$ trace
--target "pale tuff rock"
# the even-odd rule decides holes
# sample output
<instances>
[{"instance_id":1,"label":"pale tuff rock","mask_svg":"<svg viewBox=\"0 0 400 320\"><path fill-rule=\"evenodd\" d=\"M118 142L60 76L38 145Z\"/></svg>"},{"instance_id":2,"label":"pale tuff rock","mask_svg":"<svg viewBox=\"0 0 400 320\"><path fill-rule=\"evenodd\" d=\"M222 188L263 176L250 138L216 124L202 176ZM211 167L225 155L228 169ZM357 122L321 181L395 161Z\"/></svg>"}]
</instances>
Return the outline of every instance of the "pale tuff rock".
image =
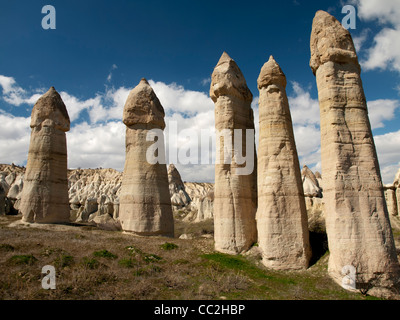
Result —
<instances>
[{"instance_id":1,"label":"pale tuff rock","mask_svg":"<svg viewBox=\"0 0 400 320\"><path fill-rule=\"evenodd\" d=\"M262 67L258 82L258 87L260 91L259 104L260 132L258 158L258 203L257 218L258 240L262 254L264 266L283 270L296 269L304 269L308 267L311 253L307 220L307 215L300 169L293 131L290 111L285 89L286 85L286 78L278 64L271 56L268 62ZM318 184L311 171L306 173Z\"/></svg>"},{"instance_id":2,"label":"pale tuff rock","mask_svg":"<svg viewBox=\"0 0 400 320\"><path fill-rule=\"evenodd\" d=\"M400 169L399 169L396 174L395 177L393 184L393 185L396 189L395 193L396 197L398 213L400 214Z\"/></svg>"},{"instance_id":3,"label":"pale tuff rock","mask_svg":"<svg viewBox=\"0 0 400 320\"><path fill-rule=\"evenodd\" d=\"M213 185L209 183L199 183L183 182L178 171L174 165L170 163L168 170L169 187L172 205L174 210L177 211L182 212L181 208L186 214L184 219L185 221L198 222L213 218Z\"/></svg>"},{"instance_id":4,"label":"pale tuff rock","mask_svg":"<svg viewBox=\"0 0 400 320\"><path fill-rule=\"evenodd\" d=\"M399 188L400 186L400 169L399 169L396 174L395 177L393 184L393 185L395 188Z\"/></svg>"},{"instance_id":5,"label":"pale tuff rock","mask_svg":"<svg viewBox=\"0 0 400 320\"><path fill-rule=\"evenodd\" d=\"M400 221L394 219L394 217L398 218L400 206L400 171L399 169L395 176L395 178L393 184L384 186L385 193L385 197L387 205L389 216L391 219L392 227L394 228L398 228Z\"/></svg>"},{"instance_id":6,"label":"pale tuff rock","mask_svg":"<svg viewBox=\"0 0 400 320\"><path fill-rule=\"evenodd\" d=\"M8 190L7 194L7 198L8 198L15 201L16 200L20 200L21 198L21 194L23 189L24 183L24 174L19 174L15 176L15 177L7 190Z\"/></svg>"},{"instance_id":7,"label":"pale tuff rock","mask_svg":"<svg viewBox=\"0 0 400 320\"><path fill-rule=\"evenodd\" d=\"M67 154L66 133L70 127L70 120L65 106L60 96L52 86L49 91L40 98L33 108L31 118L31 125L32 130L26 172L24 178L24 184L19 209L23 216L22 220L25 222L46 223L62 223L69 222L68 182L67 179Z\"/></svg>"},{"instance_id":8,"label":"pale tuff rock","mask_svg":"<svg viewBox=\"0 0 400 320\"><path fill-rule=\"evenodd\" d=\"M322 179L321 175L317 170L314 174L305 164L301 172L302 177L306 208L307 208L308 224L310 232L311 231L320 233L326 231L325 224L323 196L321 185L322 185ZM315 183L315 178L317 181L317 186Z\"/></svg>"},{"instance_id":9,"label":"pale tuff rock","mask_svg":"<svg viewBox=\"0 0 400 320\"><path fill-rule=\"evenodd\" d=\"M147 141L147 136L151 129L164 129L165 127L163 107L150 86L146 80L142 79L138 86L131 91L126 102L123 114L123 121L126 126L126 158L119 200L120 200L119 217L122 229L140 235L153 235L174 236L174 224L169 191L167 169L165 164L150 164L147 159L147 150L153 145L155 141ZM163 142L164 136L158 138Z\"/></svg>"},{"instance_id":10,"label":"pale tuff rock","mask_svg":"<svg viewBox=\"0 0 400 320\"><path fill-rule=\"evenodd\" d=\"M360 68L351 35L334 17L323 11L318 11L313 22L311 38L311 57L310 66L316 77L319 98L321 119L321 146L322 172L324 180L323 191L330 256L328 272L340 284L343 278L342 268L352 264L357 270L357 285L368 283L374 287L370 292L374 294L387 295L398 285L399 275L399 265L384 197L380 171L369 120L365 97L360 76Z\"/></svg>"},{"instance_id":11,"label":"pale tuff rock","mask_svg":"<svg viewBox=\"0 0 400 320\"><path fill-rule=\"evenodd\" d=\"M71 215L69 219L73 222L88 222L98 216L107 214L113 217L114 220L118 220L119 214L119 198L122 181L122 172L112 169L103 169L74 169L68 171L68 188L70 208ZM185 182L180 186L185 189L185 195L182 192L174 193L177 205L172 204L175 211L182 209L182 203L187 203L187 195L190 199L190 203L184 206L185 211L193 211L193 214L187 220L197 222L213 218L213 191L214 185L210 183L201 183ZM0 165L0 184L6 192L5 203L5 214L15 214L14 209L18 209L23 188L23 184L25 169L17 166L5 165ZM181 183L176 183L175 178L169 177L171 184L169 189L174 190Z\"/></svg>"},{"instance_id":12,"label":"pale tuff rock","mask_svg":"<svg viewBox=\"0 0 400 320\"><path fill-rule=\"evenodd\" d=\"M385 193L385 198L389 215L393 216L397 216L398 215L398 211L396 195L396 188L392 185L388 185L384 187Z\"/></svg>"},{"instance_id":13,"label":"pale tuff rock","mask_svg":"<svg viewBox=\"0 0 400 320\"><path fill-rule=\"evenodd\" d=\"M185 190L191 200L190 205L184 207L184 210L189 212L185 216L184 221L194 222L198 222L210 219L213 219L214 197L214 185L210 183L202 183L184 182ZM179 207L175 207L173 208L179 209Z\"/></svg>"},{"instance_id":14,"label":"pale tuff rock","mask_svg":"<svg viewBox=\"0 0 400 320\"><path fill-rule=\"evenodd\" d=\"M203 220L213 219L214 215L214 192L213 188L210 188L210 189L205 196L198 196L193 198L192 203L192 207L196 212L196 216L194 220L196 222L205 221ZM207 190L207 187L204 189Z\"/></svg>"},{"instance_id":15,"label":"pale tuff rock","mask_svg":"<svg viewBox=\"0 0 400 320\"><path fill-rule=\"evenodd\" d=\"M226 253L235 254L248 250L257 240L257 234L255 216L257 206L256 165L256 156L254 156L254 169L252 173L247 175L238 175L236 170L240 167L235 161L234 156L231 164L224 164L224 147L226 143L221 136L217 154L222 162L215 165L214 213L215 250ZM253 111L251 105L253 96L247 86L244 76L235 62L224 52L213 72L210 92L210 96L215 104L215 126L217 131L230 130L233 142L234 129L242 129L242 150L246 150L245 129L254 129Z\"/></svg>"},{"instance_id":16,"label":"pale tuff rock","mask_svg":"<svg viewBox=\"0 0 400 320\"><path fill-rule=\"evenodd\" d=\"M322 180L323 182L321 174L317 171L315 173L315 176L318 182L319 188L321 189L321 193L323 191L323 187Z\"/></svg>"},{"instance_id":17,"label":"pale tuff rock","mask_svg":"<svg viewBox=\"0 0 400 320\"><path fill-rule=\"evenodd\" d=\"M398 214L400 214L400 187L397 187L396 190L396 192L395 192L397 204Z\"/></svg>"},{"instance_id":18,"label":"pale tuff rock","mask_svg":"<svg viewBox=\"0 0 400 320\"><path fill-rule=\"evenodd\" d=\"M116 219L118 218L117 209L120 190L122 182L122 173L112 169L78 169L70 171L68 179L69 191L69 200L71 208L71 211L74 211L75 217L72 221L81 222L87 222L90 216L95 213L93 217L99 215L103 215L107 214Z\"/></svg>"},{"instance_id":19,"label":"pale tuff rock","mask_svg":"<svg viewBox=\"0 0 400 320\"><path fill-rule=\"evenodd\" d=\"M20 204L21 194L23 187L23 179L25 171L25 168L13 165L0 165L0 186L3 188L5 196L4 203L5 204L4 211L5 215L12 214L16 214L16 210L18 210Z\"/></svg>"},{"instance_id":20,"label":"pale tuff rock","mask_svg":"<svg viewBox=\"0 0 400 320\"><path fill-rule=\"evenodd\" d=\"M174 165L170 164L168 168L168 174L169 188L171 200L172 205L175 207L181 208L186 206L190 204L191 200L190 196L186 193L185 186L178 171Z\"/></svg>"},{"instance_id":21,"label":"pale tuff rock","mask_svg":"<svg viewBox=\"0 0 400 320\"><path fill-rule=\"evenodd\" d=\"M304 192L305 197L322 197L322 191L319 185L319 181L312 171L305 165L304 165L302 170L301 173Z\"/></svg>"}]
</instances>

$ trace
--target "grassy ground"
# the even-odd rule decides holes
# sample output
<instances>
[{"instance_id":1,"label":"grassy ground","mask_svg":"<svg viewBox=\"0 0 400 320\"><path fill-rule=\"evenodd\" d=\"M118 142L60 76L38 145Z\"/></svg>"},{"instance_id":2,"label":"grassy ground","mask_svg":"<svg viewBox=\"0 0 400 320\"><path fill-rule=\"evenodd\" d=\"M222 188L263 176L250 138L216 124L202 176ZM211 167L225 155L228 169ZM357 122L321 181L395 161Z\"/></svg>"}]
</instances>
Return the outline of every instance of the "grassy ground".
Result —
<instances>
[{"instance_id":1,"label":"grassy ground","mask_svg":"<svg viewBox=\"0 0 400 320\"><path fill-rule=\"evenodd\" d=\"M208 236L212 233L212 222L205 222L198 224L187 224L183 222L176 222L176 234L193 233L196 237L191 240L172 239L163 237L145 238L122 233L99 230L93 227L83 226L54 226L37 228L32 226L23 228L9 227L10 223L21 218L18 217L0 217L0 295L0 299L116 299L120 300L129 299L177 299L181 300L204 299L363 299L373 298L345 291L327 276L327 253L305 272L280 272L264 269L256 256L232 256L213 252L213 239ZM56 290L45 290L41 288L42 268L46 265L53 265L56 270Z\"/></svg>"}]
</instances>

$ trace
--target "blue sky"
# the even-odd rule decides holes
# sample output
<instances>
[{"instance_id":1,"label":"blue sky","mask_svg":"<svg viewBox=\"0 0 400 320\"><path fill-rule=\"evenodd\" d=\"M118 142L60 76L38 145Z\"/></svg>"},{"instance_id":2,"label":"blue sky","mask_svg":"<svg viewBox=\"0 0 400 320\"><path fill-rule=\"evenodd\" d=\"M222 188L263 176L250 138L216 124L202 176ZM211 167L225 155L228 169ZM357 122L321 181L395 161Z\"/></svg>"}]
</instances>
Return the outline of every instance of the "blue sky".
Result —
<instances>
[{"instance_id":1,"label":"blue sky","mask_svg":"<svg viewBox=\"0 0 400 320\"><path fill-rule=\"evenodd\" d=\"M340 12L345 4L354 4L358 14L356 29L351 31L363 70L362 76L384 181L390 183L400 165L400 2L396 0L307 1L303 0L257 1L61 1L0 1L0 117L3 125L0 129L0 163L25 164L29 145L29 118L31 110L38 97L54 85L61 94L72 119L71 130L67 135L70 167L111 167L121 170L124 162L124 128L121 124L122 109L128 93L144 77L150 80L166 111L168 120L177 120L181 129L214 127L213 104L208 96L210 76L223 51L227 51L240 67L255 98L253 105L257 117L257 78L262 66L272 53L285 73L288 81L287 92L291 107L297 146L301 164L307 164L314 170L320 170L319 139L319 114L315 78L309 67L310 52L309 43L312 21L316 11L321 9L329 12L341 21L345 15ZM192 181L213 181L213 166L177 165L184 179ZM41 28L42 6L52 4L56 9L56 30L45 30Z\"/></svg>"}]
</instances>

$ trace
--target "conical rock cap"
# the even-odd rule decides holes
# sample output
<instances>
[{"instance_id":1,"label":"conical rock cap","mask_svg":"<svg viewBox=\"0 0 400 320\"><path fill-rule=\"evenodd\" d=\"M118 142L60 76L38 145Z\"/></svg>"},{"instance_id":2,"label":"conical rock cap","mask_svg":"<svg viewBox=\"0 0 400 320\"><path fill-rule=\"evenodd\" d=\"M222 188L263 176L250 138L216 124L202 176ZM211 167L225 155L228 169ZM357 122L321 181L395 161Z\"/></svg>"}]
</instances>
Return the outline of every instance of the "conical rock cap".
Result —
<instances>
[{"instance_id":1,"label":"conical rock cap","mask_svg":"<svg viewBox=\"0 0 400 320\"><path fill-rule=\"evenodd\" d=\"M164 122L165 112L159 100L154 91L146 79L143 78L137 86L130 92L125 105L123 113L123 122L127 127L139 124L147 125L153 128L158 128L163 130L165 127L165 120Z\"/></svg>"},{"instance_id":2,"label":"conical rock cap","mask_svg":"<svg viewBox=\"0 0 400 320\"><path fill-rule=\"evenodd\" d=\"M285 88L287 83L285 75L281 69L279 65L275 60L272 55L271 55L268 61L263 66L261 70L260 74L258 78L258 88L260 89L264 87L266 87L272 84L279 85Z\"/></svg>"},{"instance_id":3,"label":"conical rock cap","mask_svg":"<svg viewBox=\"0 0 400 320\"><path fill-rule=\"evenodd\" d=\"M65 105L61 97L54 87L51 87L37 102L33 108L31 116L31 128L42 126L53 127L65 132L69 131L70 127L70 119Z\"/></svg>"},{"instance_id":4,"label":"conical rock cap","mask_svg":"<svg viewBox=\"0 0 400 320\"><path fill-rule=\"evenodd\" d=\"M210 96L215 103L219 97L225 95L229 95L234 96L242 100L252 102L253 96L251 92L247 86L245 79L241 71L235 61L225 52L224 52L219 60L219 61L213 72L211 85L210 92Z\"/></svg>"}]
</instances>

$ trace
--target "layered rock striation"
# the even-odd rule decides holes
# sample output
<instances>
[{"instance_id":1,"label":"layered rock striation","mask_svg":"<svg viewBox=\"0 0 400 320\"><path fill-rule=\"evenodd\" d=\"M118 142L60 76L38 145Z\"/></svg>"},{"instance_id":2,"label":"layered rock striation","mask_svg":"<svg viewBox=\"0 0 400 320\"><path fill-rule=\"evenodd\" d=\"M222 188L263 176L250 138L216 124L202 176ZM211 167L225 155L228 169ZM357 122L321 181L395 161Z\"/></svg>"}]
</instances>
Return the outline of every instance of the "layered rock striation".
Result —
<instances>
[{"instance_id":1,"label":"layered rock striation","mask_svg":"<svg viewBox=\"0 0 400 320\"><path fill-rule=\"evenodd\" d=\"M394 288L398 288L399 274L399 265L384 196L380 170L368 115L367 107L360 74L360 67L352 39L350 33L331 15L323 11L317 11L313 23L311 37L311 55L310 66L317 80L321 122L321 152L326 225L330 254L328 272L338 283L342 283L344 275L342 271L349 266L356 269L356 286L370 286L379 294L389 294Z\"/></svg>"},{"instance_id":2,"label":"layered rock striation","mask_svg":"<svg viewBox=\"0 0 400 320\"><path fill-rule=\"evenodd\" d=\"M123 230L146 236L155 235L174 236L174 224L171 205L166 164L159 161L154 164L150 158L148 151L154 145L154 141L148 141L152 133L156 131L158 138L157 142L161 147L157 152L165 152L163 147L164 141L163 131L165 127L164 116L164 110L154 91L146 80L142 79L138 85L130 93L126 102L123 114L123 121L126 126L126 158L120 194L119 218Z\"/></svg>"},{"instance_id":3,"label":"layered rock striation","mask_svg":"<svg viewBox=\"0 0 400 320\"><path fill-rule=\"evenodd\" d=\"M36 223L68 223L70 214L69 209L67 171L67 154L66 133L70 128L70 120L65 105L57 91L52 87L49 91L40 98L32 110L30 127L32 129L27 163L20 203L19 210L22 214L22 220L25 222Z\"/></svg>"},{"instance_id":4,"label":"layered rock striation","mask_svg":"<svg viewBox=\"0 0 400 320\"><path fill-rule=\"evenodd\" d=\"M237 254L250 248L257 240L257 234L255 216L257 205L257 177L255 149L253 154L247 155L249 159L246 164L254 168L248 174L239 174L240 169L245 165L237 163L238 152L246 152L246 129L254 130L254 120L251 105L253 97L247 86L244 76L234 60L230 58L228 54L224 52L221 57L212 74L212 79L210 91L210 96L215 104L215 126L217 133L217 157L219 161L215 166L214 213L214 226L215 248L218 251L231 254ZM235 136L235 129L242 133L241 150L234 144ZM218 134L229 133L224 137ZM254 145L254 140L250 143Z\"/></svg>"},{"instance_id":5,"label":"layered rock striation","mask_svg":"<svg viewBox=\"0 0 400 320\"><path fill-rule=\"evenodd\" d=\"M258 80L258 87L260 92L259 101L260 129L258 159L258 206L257 215L258 241L262 254L264 266L282 270L297 269L304 269L308 267L311 254L309 239L306 208L299 162L294 137L291 116L286 91L286 78L280 67L271 55L269 60L262 68ZM315 178L312 182L318 183Z\"/></svg>"}]
</instances>

